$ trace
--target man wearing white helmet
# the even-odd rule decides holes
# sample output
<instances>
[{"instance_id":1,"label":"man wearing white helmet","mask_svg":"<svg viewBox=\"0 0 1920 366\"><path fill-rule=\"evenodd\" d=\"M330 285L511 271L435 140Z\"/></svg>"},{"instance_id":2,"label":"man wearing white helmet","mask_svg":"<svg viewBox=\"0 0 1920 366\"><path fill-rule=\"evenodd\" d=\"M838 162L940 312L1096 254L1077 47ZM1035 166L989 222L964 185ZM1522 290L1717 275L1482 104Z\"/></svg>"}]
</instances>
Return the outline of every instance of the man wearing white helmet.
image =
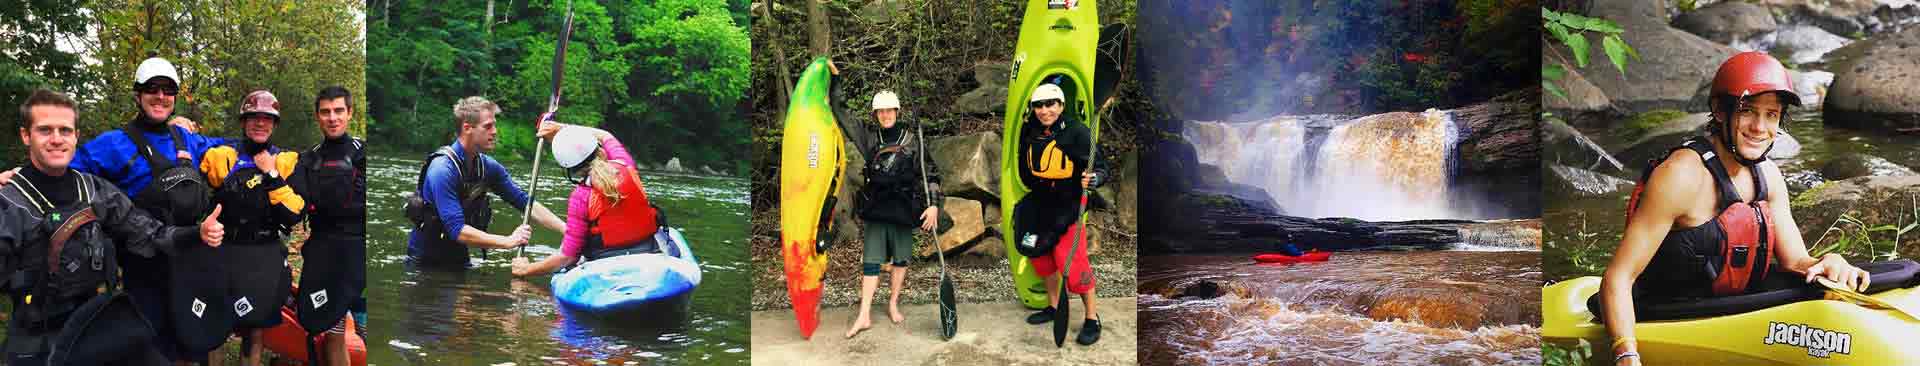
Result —
<instances>
[{"instance_id":1,"label":"man wearing white helmet","mask_svg":"<svg viewBox=\"0 0 1920 366\"><path fill-rule=\"evenodd\" d=\"M1073 116L1065 114L1065 94L1057 84L1045 83L1037 87L1031 95L1027 122L1023 124L1017 151L1019 178L1031 190L1014 206L1013 219L1017 251L1028 257L1038 274L1046 280L1049 306L1026 319L1031 325L1051 322L1060 297L1058 293L1063 275L1068 281L1069 291L1081 295L1086 309L1085 321L1076 339L1080 345L1090 345L1098 341L1101 329L1093 297L1094 279L1084 242L1079 251L1072 250L1083 226L1077 225L1083 191L1099 186L1106 171L1104 162L1092 162L1091 149L1093 142L1091 131ZM1059 274L1069 260L1072 273Z\"/></svg>"},{"instance_id":2,"label":"man wearing white helmet","mask_svg":"<svg viewBox=\"0 0 1920 366\"><path fill-rule=\"evenodd\" d=\"M889 308L889 319L897 325L905 321L897 306L905 283L906 268L914 250L913 227L931 231L936 228L939 207L927 205L927 192L933 192L932 202L941 202L939 169L932 160L921 157L928 150L915 134L900 121L900 103L897 95L890 91L880 91L873 96L871 115L878 124L878 131L856 135L858 146L867 162L862 172L867 181L858 194L856 209L864 223L864 247L862 259L862 282L859 315L845 335L850 338L871 326L870 305L878 286L879 274L884 271L891 274Z\"/></svg>"},{"instance_id":3,"label":"man wearing white helmet","mask_svg":"<svg viewBox=\"0 0 1920 366\"><path fill-rule=\"evenodd\" d=\"M606 131L590 127L569 125L548 121L540 124L537 135L552 141L553 158L567 171L567 178L577 185L569 197L567 221L560 252L539 262L530 263L523 256L512 259L512 273L516 276L532 276L550 273L559 268L572 264L582 257L592 260L628 254L659 253L663 248L653 239L665 222L658 209L650 203L639 175L635 161L621 143Z\"/></svg>"},{"instance_id":4,"label":"man wearing white helmet","mask_svg":"<svg viewBox=\"0 0 1920 366\"><path fill-rule=\"evenodd\" d=\"M169 225L193 225L212 209L204 175L199 172L197 159L212 147L225 144L227 140L202 136L184 128L167 124L175 118L174 102L181 89L180 78L174 65L162 58L148 58L139 64L131 81L137 112L125 127L103 133L77 149L70 166L73 170L106 178L129 196L137 207ZM126 288L153 326L162 349L168 358L177 361L203 358L205 354L185 355L175 338L173 325L164 315L171 304L166 288L172 273L167 256L144 257L123 254L121 265ZM0 175L0 182L7 181L8 176Z\"/></svg>"}]
</instances>

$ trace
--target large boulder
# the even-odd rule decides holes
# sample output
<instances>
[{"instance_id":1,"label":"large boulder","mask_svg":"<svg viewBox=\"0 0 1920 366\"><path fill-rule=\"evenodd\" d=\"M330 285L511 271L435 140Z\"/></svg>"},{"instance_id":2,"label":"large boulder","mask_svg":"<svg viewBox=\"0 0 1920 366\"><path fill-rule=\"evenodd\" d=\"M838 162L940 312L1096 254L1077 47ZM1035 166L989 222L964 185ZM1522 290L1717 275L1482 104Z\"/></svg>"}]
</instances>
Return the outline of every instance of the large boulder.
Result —
<instances>
[{"instance_id":1,"label":"large boulder","mask_svg":"<svg viewBox=\"0 0 1920 366\"><path fill-rule=\"evenodd\" d=\"M1872 176L1829 182L1801 194L1791 200L1794 216L1809 249L1838 240L1837 236L1827 234L1826 243L1818 242L1828 227L1834 227L1844 214L1868 225L1903 225L1920 219L1914 216L1920 201L1920 176ZM1920 258L1920 235L1903 235L1897 244L1902 258ZM1876 233L1873 240L1891 240L1890 233Z\"/></svg>"},{"instance_id":2,"label":"large boulder","mask_svg":"<svg viewBox=\"0 0 1920 366\"><path fill-rule=\"evenodd\" d=\"M1727 1L1706 6L1691 12L1678 15L1673 22L1673 26L1712 41L1723 44L1730 44L1736 41L1750 38L1760 34L1773 31L1778 26L1769 11L1761 6L1739 1Z\"/></svg>"},{"instance_id":3,"label":"large boulder","mask_svg":"<svg viewBox=\"0 0 1920 366\"><path fill-rule=\"evenodd\" d=\"M1646 0L1594 2L1587 14L1615 21L1625 30L1621 35L1642 57L1629 62L1627 74L1623 75L1605 58L1602 43L1596 38L1590 38L1589 46L1590 64L1576 71L1606 94L1614 106L1635 112L1664 108L1705 111L1705 104L1694 101L1695 94L1711 81L1720 63L1738 51L1729 47L1666 25L1664 1ZM1552 51L1547 53L1571 60L1571 51L1557 41L1551 43Z\"/></svg>"},{"instance_id":4,"label":"large boulder","mask_svg":"<svg viewBox=\"0 0 1920 366\"><path fill-rule=\"evenodd\" d=\"M1630 176L1637 176L1650 160L1665 156L1674 148L1687 139L1702 134L1705 127L1711 119L1709 113L1684 113L1669 110L1648 112L1635 117L1616 129L1614 133L1617 141L1625 141L1618 148L1614 148L1615 156L1623 163L1628 171L1633 172Z\"/></svg>"},{"instance_id":5,"label":"large boulder","mask_svg":"<svg viewBox=\"0 0 1920 366\"><path fill-rule=\"evenodd\" d=\"M945 213L952 218L953 224L950 228L941 233L936 241L939 250L949 253L953 253L975 243L988 232L985 222L985 213L980 202L961 198L947 197L944 201L943 206ZM915 255L923 257L930 257L934 255L932 247L922 247Z\"/></svg>"},{"instance_id":6,"label":"large boulder","mask_svg":"<svg viewBox=\"0 0 1920 366\"><path fill-rule=\"evenodd\" d=\"M942 179L941 190L944 195L982 201L998 201L1002 140L997 132L987 131L964 135L935 138L931 140L932 152L931 156L939 168Z\"/></svg>"},{"instance_id":7,"label":"large boulder","mask_svg":"<svg viewBox=\"0 0 1920 366\"><path fill-rule=\"evenodd\" d=\"M981 115L1001 113L1005 111L1005 104L1008 91L1011 69L1009 63L997 61L983 61L976 63L973 67L973 76L979 86L972 90L964 93L955 100L953 108L959 113Z\"/></svg>"},{"instance_id":8,"label":"large boulder","mask_svg":"<svg viewBox=\"0 0 1920 366\"><path fill-rule=\"evenodd\" d=\"M1455 171L1448 188L1456 212L1471 212L1474 217L1498 218L1539 217L1542 207L1539 194L1517 194L1517 192L1536 192L1542 181L1540 166L1542 145L1538 142L1540 95L1536 88L1495 97L1489 101L1475 104L1453 110L1454 122L1461 134L1455 145Z\"/></svg>"},{"instance_id":9,"label":"large boulder","mask_svg":"<svg viewBox=\"0 0 1920 366\"><path fill-rule=\"evenodd\" d=\"M1574 68L1565 63L1554 60L1549 62L1560 66L1566 72L1556 84L1566 95L1565 96L1551 95L1544 96L1542 101L1545 109L1571 114L1599 112L1610 111L1612 102L1605 93Z\"/></svg>"},{"instance_id":10,"label":"large boulder","mask_svg":"<svg viewBox=\"0 0 1920 366\"><path fill-rule=\"evenodd\" d=\"M1824 122L1831 125L1885 132L1920 130L1920 93L1913 93L1913 85L1920 85L1920 27L1912 27L1897 33L1887 34L1852 44L1834 52L1848 57L1830 65L1836 74L1824 107Z\"/></svg>"}]
</instances>

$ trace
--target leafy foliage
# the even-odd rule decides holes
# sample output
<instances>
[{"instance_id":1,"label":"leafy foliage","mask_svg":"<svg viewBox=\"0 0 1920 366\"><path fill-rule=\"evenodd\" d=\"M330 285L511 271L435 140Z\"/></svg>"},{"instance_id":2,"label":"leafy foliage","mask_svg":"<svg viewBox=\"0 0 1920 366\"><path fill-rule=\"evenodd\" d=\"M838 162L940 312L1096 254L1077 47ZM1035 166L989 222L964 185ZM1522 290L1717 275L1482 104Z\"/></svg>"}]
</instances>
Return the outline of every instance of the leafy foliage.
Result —
<instances>
[{"instance_id":1,"label":"leafy foliage","mask_svg":"<svg viewBox=\"0 0 1920 366\"><path fill-rule=\"evenodd\" d=\"M124 0L73 1L47 0L0 7L0 38L7 44L0 54L0 95L6 105L17 105L35 86L65 91L81 102L81 132L84 138L125 125L137 109L130 101L133 69L151 55L169 59L181 73L181 93L176 102L176 114L199 122L206 134L238 137L238 103L248 91L270 89L281 101L283 121L276 130L275 143L291 147L307 147L321 139L314 118L313 96L324 86L339 85L356 94L353 133L364 136L367 117L364 98L366 61L359 31L361 2L340 0L213 3L179 0L128 1ZM15 114L5 113L3 128L13 131L20 122ZM8 143L1 153L17 157L16 144Z\"/></svg>"},{"instance_id":2,"label":"leafy foliage","mask_svg":"<svg viewBox=\"0 0 1920 366\"><path fill-rule=\"evenodd\" d=\"M1625 30L1608 19L1582 16L1578 14L1558 12L1542 8L1543 25L1547 34L1568 48L1574 60L1573 64L1583 68L1589 64L1589 54L1592 48L1587 37L1588 32L1600 36L1602 49L1608 59L1622 75L1626 73L1626 64L1630 58L1638 60L1639 56L1620 36ZM1544 64L1541 70L1541 87L1548 92L1561 97L1566 97L1566 92L1554 83L1564 77L1565 72L1560 65Z\"/></svg>"}]
</instances>

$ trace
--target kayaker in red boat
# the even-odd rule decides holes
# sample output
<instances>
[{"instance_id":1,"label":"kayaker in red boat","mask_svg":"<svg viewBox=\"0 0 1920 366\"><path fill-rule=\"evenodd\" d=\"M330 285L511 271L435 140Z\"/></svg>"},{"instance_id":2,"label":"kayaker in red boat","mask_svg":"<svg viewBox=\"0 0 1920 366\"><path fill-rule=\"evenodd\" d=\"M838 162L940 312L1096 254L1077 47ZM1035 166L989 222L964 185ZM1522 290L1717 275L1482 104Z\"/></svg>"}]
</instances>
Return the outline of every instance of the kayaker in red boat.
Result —
<instances>
[{"instance_id":1,"label":"kayaker in red boat","mask_svg":"<svg viewBox=\"0 0 1920 366\"><path fill-rule=\"evenodd\" d=\"M1795 286L1822 277L1863 291L1868 285L1869 273L1853 265L1836 253L1812 258L1790 213L1788 190L1778 165L1767 158L1789 106L1801 105L1785 67L1766 53L1747 52L1734 55L1721 65L1713 81L1710 103L1712 114L1708 135L1689 140L1649 167L1628 204L1628 221L1622 240L1604 274L1599 296L1603 318L1615 342L1611 345L1618 365L1641 364L1633 329L1636 311L1650 304L1743 294Z\"/></svg>"}]
</instances>

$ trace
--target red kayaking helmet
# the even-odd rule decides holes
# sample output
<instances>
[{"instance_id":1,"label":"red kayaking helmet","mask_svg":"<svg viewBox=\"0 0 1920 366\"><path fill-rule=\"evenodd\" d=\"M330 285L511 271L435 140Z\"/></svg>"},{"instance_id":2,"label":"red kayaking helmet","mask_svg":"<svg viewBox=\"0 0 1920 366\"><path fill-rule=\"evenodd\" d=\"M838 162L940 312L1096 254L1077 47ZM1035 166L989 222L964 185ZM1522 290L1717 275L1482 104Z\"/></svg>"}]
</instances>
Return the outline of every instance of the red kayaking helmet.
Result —
<instances>
[{"instance_id":1,"label":"red kayaking helmet","mask_svg":"<svg viewBox=\"0 0 1920 366\"><path fill-rule=\"evenodd\" d=\"M1767 93L1775 93L1783 105L1796 107L1802 105L1799 97L1792 88L1790 75L1784 65L1766 53L1754 51L1736 53L1721 64L1715 75L1709 101L1723 111L1733 111L1738 109L1738 103L1744 103L1748 98ZM1730 149L1734 148L1732 125L1716 118L1715 122L1720 125L1713 129L1719 135L1722 145ZM1750 159L1738 153L1730 154L1742 164L1751 166L1765 160L1773 147L1771 143L1758 159Z\"/></svg>"},{"instance_id":2,"label":"red kayaking helmet","mask_svg":"<svg viewBox=\"0 0 1920 366\"><path fill-rule=\"evenodd\" d=\"M1766 53L1750 51L1735 54L1720 65L1714 79L1712 93L1713 97L1746 97L1771 92L1778 92L1783 104L1801 106L1800 98L1793 90L1787 70L1781 63Z\"/></svg>"}]
</instances>

